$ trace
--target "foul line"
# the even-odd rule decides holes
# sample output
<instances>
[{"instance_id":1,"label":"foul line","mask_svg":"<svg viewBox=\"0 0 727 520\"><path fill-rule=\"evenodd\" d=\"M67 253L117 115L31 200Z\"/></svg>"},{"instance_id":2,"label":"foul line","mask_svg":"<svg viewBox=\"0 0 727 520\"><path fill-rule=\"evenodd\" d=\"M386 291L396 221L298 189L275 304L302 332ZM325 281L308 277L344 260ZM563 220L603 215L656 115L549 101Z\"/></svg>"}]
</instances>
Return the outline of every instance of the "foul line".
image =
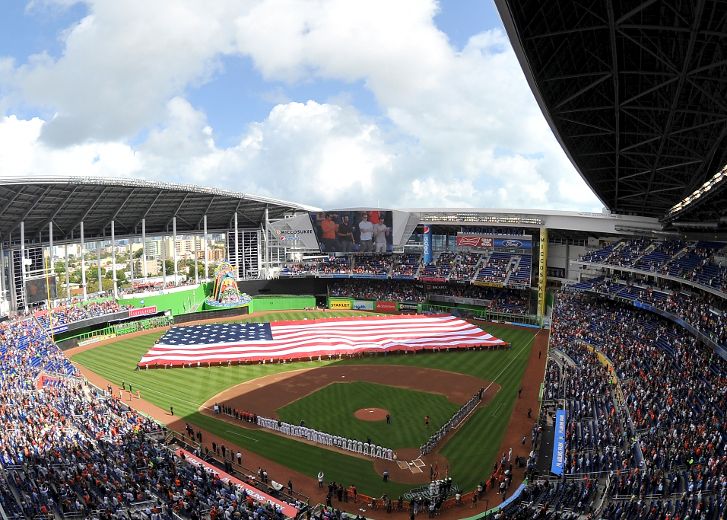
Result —
<instances>
[{"instance_id":1,"label":"foul line","mask_svg":"<svg viewBox=\"0 0 727 520\"><path fill-rule=\"evenodd\" d=\"M229 434L245 438L250 440L254 442L259 442L259 440L252 437L247 436L241 433L233 431L234 430L224 430Z\"/></svg>"},{"instance_id":2,"label":"foul line","mask_svg":"<svg viewBox=\"0 0 727 520\"><path fill-rule=\"evenodd\" d=\"M485 388L485 392L483 394L487 391L504 372L511 366L514 361L518 359L519 356L525 348L531 344L541 331L539 331L534 335L532 336L530 340L521 347L520 350L510 361L491 381L489 385Z\"/></svg>"}]
</instances>

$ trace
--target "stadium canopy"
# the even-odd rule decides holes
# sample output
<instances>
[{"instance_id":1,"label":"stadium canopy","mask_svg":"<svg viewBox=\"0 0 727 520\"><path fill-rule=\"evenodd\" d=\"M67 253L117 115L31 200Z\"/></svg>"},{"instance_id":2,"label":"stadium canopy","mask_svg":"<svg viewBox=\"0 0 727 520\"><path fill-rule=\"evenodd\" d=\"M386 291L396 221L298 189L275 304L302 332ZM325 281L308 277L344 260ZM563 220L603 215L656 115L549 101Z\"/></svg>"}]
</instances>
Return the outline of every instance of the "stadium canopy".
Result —
<instances>
[{"instance_id":1,"label":"stadium canopy","mask_svg":"<svg viewBox=\"0 0 727 520\"><path fill-rule=\"evenodd\" d=\"M531 88L549 124L577 170L610 212L657 217L667 224L690 221L714 226L727 220L727 173L720 174L727 160L727 3L720 0L590 0L495 0L505 26Z\"/></svg>"},{"instance_id":2,"label":"stadium canopy","mask_svg":"<svg viewBox=\"0 0 727 520\"><path fill-rule=\"evenodd\" d=\"M313 209L300 204L237 192L186 185L130 179L119 180L104 178L74 177L34 177L30 178L0 178L0 241L7 243L19 243L20 225L24 221L26 240L39 241L47 240L49 223L53 222L54 241L78 239L80 235L80 223L84 221L84 235L87 240L110 237L110 225L114 221L116 236L140 235L142 220L145 219L146 234L171 233L173 216L177 218L177 233L202 231L204 215L207 215L208 230L232 229L235 212L241 227L258 227L264 222L266 208L270 219L280 218L291 212Z\"/></svg>"}]
</instances>

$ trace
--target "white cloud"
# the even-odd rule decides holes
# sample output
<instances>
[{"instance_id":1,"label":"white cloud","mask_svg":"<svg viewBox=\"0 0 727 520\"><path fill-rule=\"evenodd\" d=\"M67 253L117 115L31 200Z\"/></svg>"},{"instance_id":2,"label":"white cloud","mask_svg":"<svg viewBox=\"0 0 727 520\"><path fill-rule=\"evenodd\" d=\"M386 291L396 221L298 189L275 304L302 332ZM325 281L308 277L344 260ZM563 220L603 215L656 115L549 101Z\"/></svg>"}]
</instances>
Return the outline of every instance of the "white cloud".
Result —
<instances>
[{"instance_id":1,"label":"white cloud","mask_svg":"<svg viewBox=\"0 0 727 520\"><path fill-rule=\"evenodd\" d=\"M41 141L40 136L45 122L37 118L22 121L14 116L0 118L0 176L73 175L87 175L117 177L143 174L137 155L130 146L117 142L102 142L70 146L60 149L48 146Z\"/></svg>"},{"instance_id":2,"label":"white cloud","mask_svg":"<svg viewBox=\"0 0 727 520\"><path fill-rule=\"evenodd\" d=\"M202 4L193 0L160 1L126 0L122 2L102 0L87 0L89 14L64 32L64 54L57 59L41 54L29 57L28 61L15 70L12 84L29 103L46 108L56 115L43 128L42 139L51 145L64 146L90 140L99 141L129 137L159 118L168 99L180 93L190 84L205 81L216 69L218 56L232 50L230 10L235 2L216 1Z\"/></svg>"},{"instance_id":3,"label":"white cloud","mask_svg":"<svg viewBox=\"0 0 727 520\"><path fill-rule=\"evenodd\" d=\"M135 175L234 188L327 207L344 205L542 207L591 209L600 205L574 171L543 118L503 32L489 30L473 37L458 53L432 22L439 6L434 0L370 0L362 3L345 0L266 0L199 2L192 0L125 1L85 0L89 15L63 33L64 52L58 59L42 54L23 60L0 59L0 110L5 106L4 91L52 114L47 121L7 119L3 122L19 132L11 139L17 148L0 145L8 161L0 166L0 172L67 171L116 175ZM248 123L238 144L227 147L218 146L202 106L193 107L184 99L186 89L221 74L221 56L248 56L265 79L294 83L333 80L366 85L381 107L383 118L372 119L351 106L347 92L324 99L291 102L278 86L260 94L278 103L264 120ZM141 132L149 136L133 148L127 142ZM49 3L71 4L71 0L40 0ZM116 153L118 165L109 164Z\"/></svg>"}]
</instances>

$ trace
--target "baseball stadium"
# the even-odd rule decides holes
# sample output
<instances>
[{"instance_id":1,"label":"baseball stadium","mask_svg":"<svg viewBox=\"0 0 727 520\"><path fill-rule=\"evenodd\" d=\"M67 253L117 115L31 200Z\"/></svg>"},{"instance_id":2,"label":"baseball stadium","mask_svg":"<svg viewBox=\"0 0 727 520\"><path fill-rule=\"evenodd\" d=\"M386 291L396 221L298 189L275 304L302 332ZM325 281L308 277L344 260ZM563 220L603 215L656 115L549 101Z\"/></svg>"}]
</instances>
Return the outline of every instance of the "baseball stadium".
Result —
<instances>
[{"instance_id":1,"label":"baseball stadium","mask_svg":"<svg viewBox=\"0 0 727 520\"><path fill-rule=\"evenodd\" d=\"M320 207L209 186L81 176L0 178L0 519L143 519L147 520L343 518L586 519L724 519L727 508L727 205L726 4L714 0L613 2L496 0L496 5L527 80L547 122L575 168L606 208L600 213L528 209Z\"/></svg>"}]
</instances>

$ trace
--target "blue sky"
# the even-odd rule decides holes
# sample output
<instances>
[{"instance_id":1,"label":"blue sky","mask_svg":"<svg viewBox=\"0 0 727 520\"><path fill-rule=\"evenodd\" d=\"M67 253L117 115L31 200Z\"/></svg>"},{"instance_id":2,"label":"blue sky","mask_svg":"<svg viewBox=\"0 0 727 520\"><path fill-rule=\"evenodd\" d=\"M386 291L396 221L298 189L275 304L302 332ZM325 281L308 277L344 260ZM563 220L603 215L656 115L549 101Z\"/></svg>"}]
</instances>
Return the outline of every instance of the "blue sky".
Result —
<instances>
[{"instance_id":1,"label":"blue sky","mask_svg":"<svg viewBox=\"0 0 727 520\"><path fill-rule=\"evenodd\" d=\"M215 186L288 199L323 207L378 204L394 207L524 207L597 210L601 207L560 150L533 99L503 29L492 0L411 0L352 3L345 0L220 0L212 4L195 0L159 0L149 4L139 0L33 0L4 2L0 34L0 175L71 174L138 177Z\"/></svg>"}]
</instances>

